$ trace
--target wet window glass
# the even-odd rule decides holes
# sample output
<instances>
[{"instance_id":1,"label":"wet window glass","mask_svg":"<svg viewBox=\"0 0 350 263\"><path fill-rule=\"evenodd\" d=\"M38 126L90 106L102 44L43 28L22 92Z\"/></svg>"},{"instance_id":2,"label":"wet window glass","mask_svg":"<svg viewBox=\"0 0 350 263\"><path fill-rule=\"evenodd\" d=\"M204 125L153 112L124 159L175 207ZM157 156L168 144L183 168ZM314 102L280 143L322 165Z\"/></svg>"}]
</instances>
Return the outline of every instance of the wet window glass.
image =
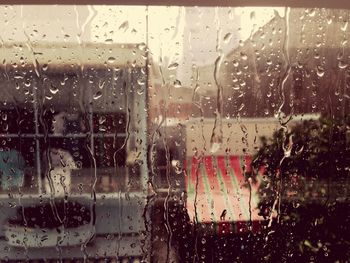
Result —
<instances>
[{"instance_id":1,"label":"wet window glass","mask_svg":"<svg viewBox=\"0 0 350 263\"><path fill-rule=\"evenodd\" d=\"M350 216L349 212L350 132L349 10L345 8L229 7L78 5L0 5L0 21L3 29L0 35L0 261L9 262L185 262L347 262L350 257Z\"/></svg>"}]
</instances>

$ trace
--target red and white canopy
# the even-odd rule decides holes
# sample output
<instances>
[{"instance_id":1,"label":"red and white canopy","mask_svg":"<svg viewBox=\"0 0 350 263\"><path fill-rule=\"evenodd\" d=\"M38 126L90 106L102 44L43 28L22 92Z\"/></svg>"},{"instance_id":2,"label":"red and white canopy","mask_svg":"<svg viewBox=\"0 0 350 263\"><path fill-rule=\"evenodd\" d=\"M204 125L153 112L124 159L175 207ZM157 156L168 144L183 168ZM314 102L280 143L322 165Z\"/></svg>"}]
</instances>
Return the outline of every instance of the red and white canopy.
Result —
<instances>
[{"instance_id":1,"label":"red and white canopy","mask_svg":"<svg viewBox=\"0 0 350 263\"><path fill-rule=\"evenodd\" d=\"M255 184L249 181L244 178L244 170L249 172L251 165L251 156L206 156L201 158L192 157L186 161L186 169L187 209L191 220L198 223L241 222L254 222L264 220L258 213L258 190L260 177Z\"/></svg>"}]
</instances>

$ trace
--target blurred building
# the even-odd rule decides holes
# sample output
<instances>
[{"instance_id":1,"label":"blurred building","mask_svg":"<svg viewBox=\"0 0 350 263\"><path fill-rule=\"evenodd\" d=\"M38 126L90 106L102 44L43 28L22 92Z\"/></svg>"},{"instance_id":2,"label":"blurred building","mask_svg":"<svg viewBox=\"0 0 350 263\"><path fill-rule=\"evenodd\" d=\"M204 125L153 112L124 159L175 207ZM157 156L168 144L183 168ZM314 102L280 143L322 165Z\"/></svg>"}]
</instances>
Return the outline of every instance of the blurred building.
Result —
<instances>
[{"instance_id":1,"label":"blurred building","mask_svg":"<svg viewBox=\"0 0 350 263\"><path fill-rule=\"evenodd\" d=\"M168 93L164 93L163 100L167 100L168 117L215 117L218 105L222 105L222 116L227 118L242 117L267 117L278 116L283 118L295 114L318 113L341 117L346 115L349 111L349 61L348 22L348 15L346 11L334 9L295 9L290 10L285 17L276 12L274 17L268 22L257 29L248 39L237 44L231 44L232 49L215 65L215 59L210 63L194 63L192 68L190 84L176 82L176 71L164 76L165 82L168 86ZM218 53L212 52L218 58Z\"/></svg>"},{"instance_id":2,"label":"blurred building","mask_svg":"<svg viewBox=\"0 0 350 263\"><path fill-rule=\"evenodd\" d=\"M348 14L344 10L304 9L291 9L286 18L277 15L226 57L221 68L220 84L224 92L224 112L228 115L234 115L238 114L249 117L259 117L272 116L280 110L286 115L293 114L314 113L318 112L331 115L344 116L349 112L349 45L347 38L349 30L347 26Z\"/></svg>"}]
</instances>

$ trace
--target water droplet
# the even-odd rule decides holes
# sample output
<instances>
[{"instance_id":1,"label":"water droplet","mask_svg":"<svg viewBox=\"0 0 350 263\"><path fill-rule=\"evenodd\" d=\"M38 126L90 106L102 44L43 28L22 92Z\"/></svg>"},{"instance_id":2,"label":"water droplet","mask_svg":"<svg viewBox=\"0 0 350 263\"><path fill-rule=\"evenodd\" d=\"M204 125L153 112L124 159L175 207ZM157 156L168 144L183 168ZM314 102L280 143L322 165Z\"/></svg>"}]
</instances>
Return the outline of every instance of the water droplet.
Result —
<instances>
[{"instance_id":1,"label":"water droplet","mask_svg":"<svg viewBox=\"0 0 350 263\"><path fill-rule=\"evenodd\" d=\"M109 57L107 60L108 63L114 63L116 59L113 57Z\"/></svg>"},{"instance_id":2,"label":"water droplet","mask_svg":"<svg viewBox=\"0 0 350 263\"><path fill-rule=\"evenodd\" d=\"M142 51L145 51L146 49L146 44L144 43L142 43L138 45L138 49Z\"/></svg>"},{"instance_id":3,"label":"water droplet","mask_svg":"<svg viewBox=\"0 0 350 263\"><path fill-rule=\"evenodd\" d=\"M23 76L22 76L18 74L17 74L12 78L19 79L23 79Z\"/></svg>"},{"instance_id":4,"label":"water droplet","mask_svg":"<svg viewBox=\"0 0 350 263\"><path fill-rule=\"evenodd\" d=\"M129 27L129 22L128 21L124 21L119 27L118 29L124 31L125 32Z\"/></svg>"},{"instance_id":5,"label":"water droplet","mask_svg":"<svg viewBox=\"0 0 350 263\"><path fill-rule=\"evenodd\" d=\"M224 39L224 43L227 43L231 41L229 40L231 40L233 35L231 34L233 33L227 33L224 37L223 41Z\"/></svg>"},{"instance_id":6,"label":"water droplet","mask_svg":"<svg viewBox=\"0 0 350 263\"><path fill-rule=\"evenodd\" d=\"M247 60L248 58L246 54L242 52L241 51L241 56L242 60Z\"/></svg>"},{"instance_id":7,"label":"water droplet","mask_svg":"<svg viewBox=\"0 0 350 263\"><path fill-rule=\"evenodd\" d=\"M93 96L94 101L95 100L99 99L102 95L102 92L101 91L97 91Z\"/></svg>"},{"instance_id":8,"label":"water droplet","mask_svg":"<svg viewBox=\"0 0 350 263\"><path fill-rule=\"evenodd\" d=\"M27 81L26 80L24 84L26 87L30 87L31 86L31 82L28 80Z\"/></svg>"},{"instance_id":9,"label":"water droplet","mask_svg":"<svg viewBox=\"0 0 350 263\"><path fill-rule=\"evenodd\" d=\"M255 20L256 16L255 10L254 12L253 10L250 14L250 18L251 20Z\"/></svg>"},{"instance_id":10,"label":"water droplet","mask_svg":"<svg viewBox=\"0 0 350 263\"><path fill-rule=\"evenodd\" d=\"M343 25L341 26L341 30L344 31L346 31L348 26L348 21L345 21Z\"/></svg>"},{"instance_id":11,"label":"water droplet","mask_svg":"<svg viewBox=\"0 0 350 263\"><path fill-rule=\"evenodd\" d=\"M332 17L327 17L327 24L330 25L331 24L333 20L332 21Z\"/></svg>"},{"instance_id":12,"label":"water droplet","mask_svg":"<svg viewBox=\"0 0 350 263\"><path fill-rule=\"evenodd\" d=\"M171 63L168 67L169 70L173 70L177 68L178 67L178 63L174 62L176 63Z\"/></svg>"},{"instance_id":13,"label":"water droplet","mask_svg":"<svg viewBox=\"0 0 350 263\"><path fill-rule=\"evenodd\" d=\"M41 238L41 242L46 242L44 241L48 240L48 235L43 235Z\"/></svg>"},{"instance_id":14,"label":"water droplet","mask_svg":"<svg viewBox=\"0 0 350 263\"><path fill-rule=\"evenodd\" d=\"M210 152L212 153L216 153L221 147L221 142L219 141L213 141L215 142L211 142Z\"/></svg>"},{"instance_id":15,"label":"water droplet","mask_svg":"<svg viewBox=\"0 0 350 263\"><path fill-rule=\"evenodd\" d=\"M317 74L319 77L323 77L325 73L325 71L323 67L321 66L317 66Z\"/></svg>"},{"instance_id":16,"label":"water droplet","mask_svg":"<svg viewBox=\"0 0 350 263\"><path fill-rule=\"evenodd\" d=\"M103 87L104 89L105 81L99 81L99 87L102 91Z\"/></svg>"},{"instance_id":17,"label":"water droplet","mask_svg":"<svg viewBox=\"0 0 350 263\"><path fill-rule=\"evenodd\" d=\"M101 132L105 132L107 130L105 126L99 126L99 131ZM107 147L104 143L105 149Z\"/></svg>"},{"instance_id":18,"label":"water droplet","mask_svg":"<svg viewBox=\"0 0 350 263\"><path fill-rule=\"evenodd\" d=\"M51 84L51 85L50 89L49 89L52 94L54 94L58 93L59 89Z\"/></svg>"},{"instance_id":19,"label":"water droplet","mask_svg":"<svg viewBox=\"0 0 350 263\"><path fill-rule=\"evenodd\" d=\"M145 85L145 81L144 78L139 78L137 81L137 83L141 86Z\"/></svg>"},{"instance_id":20,"label":"water droplet","mask_svg":"<svg viewBox=\"0 0 350 263\"><path fill-rule=\"evenodd\" d=\"M99 124L103 124L106 120L106 117L105 116L101 116L99 119Z\"/></svg>"},{"instance_id":21,"label":"water droplet","mask_svg":"<svg viewBox=\"0 0 350 263\"><path fill-rule=\"evenodd\" d=\"M137 89L137 93L138 95L142 95L144 91L144 89Z\"/></svg>"},{"instance_id":22,"label":"water droplet","mask_svg":"<svg viewBox=\"0 0 350 263\"><path fill-rule=\"evenodd\" d=\"M341 69L344 69L348 67L348 64L347 63L343 61L339 61L338 63L338 67Z\"/></svg>"},{"instance_id":23,"label":"water droplet","mask_svg":"<svg viewBox=\"0 0 350 263\"><path fill-rule=\"evenodd\" d=\"M7 122L6 124L4 124L2 129L4 130L2 131L6 131L4 132L8 131L9 126L8 126Z\"/></svg>"},{"instance_id":24,"label":"water droplet","mask_svg":"<svg viewBox=\"0 0 350 263\"><path fill-rule=\"evenodd\" d=\"M314 9L312 9L308 11L308 15L311 17L314 17L316 13L316 10Z\"/></svg>"},{"instance_id":25,"label":"water droplet","mask_svg":"<svg viewBox=\"0 0 350 263\"><path fill-rule=\"evenodd\" d=\"M181 88L182 86L181 82L179 81L181 80L175 80L174 83L174 87L177 88Z\"/></svg>"}]
</instances>

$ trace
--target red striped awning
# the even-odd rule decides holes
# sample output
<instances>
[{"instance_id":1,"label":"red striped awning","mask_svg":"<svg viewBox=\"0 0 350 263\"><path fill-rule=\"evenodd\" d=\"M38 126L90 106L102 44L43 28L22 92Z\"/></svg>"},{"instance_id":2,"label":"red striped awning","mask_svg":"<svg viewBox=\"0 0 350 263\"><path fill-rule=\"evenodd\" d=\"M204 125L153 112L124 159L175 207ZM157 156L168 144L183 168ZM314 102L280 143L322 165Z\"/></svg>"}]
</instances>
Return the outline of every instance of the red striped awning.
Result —
<instances>
[{"instance_id":1,"label":"red striped awning","mask_svg":"<svg viewBox=\"0 0 350 263\"><path fill-rule=\"evenodd\" d=\"M187 209L191 219L195 222L200 223L215 223L234 222L238 223L256 221L260 221L264 219L258 215L258 204L259 200L257 192L260 180L255 184L247 182L244 177L244 169L249 172L251 165L251 156L206 156L201 158L192 157L186 161L186 169ZM251 191L250 193L249 184L251 185Z\"/></svg>"}]
</instances>

